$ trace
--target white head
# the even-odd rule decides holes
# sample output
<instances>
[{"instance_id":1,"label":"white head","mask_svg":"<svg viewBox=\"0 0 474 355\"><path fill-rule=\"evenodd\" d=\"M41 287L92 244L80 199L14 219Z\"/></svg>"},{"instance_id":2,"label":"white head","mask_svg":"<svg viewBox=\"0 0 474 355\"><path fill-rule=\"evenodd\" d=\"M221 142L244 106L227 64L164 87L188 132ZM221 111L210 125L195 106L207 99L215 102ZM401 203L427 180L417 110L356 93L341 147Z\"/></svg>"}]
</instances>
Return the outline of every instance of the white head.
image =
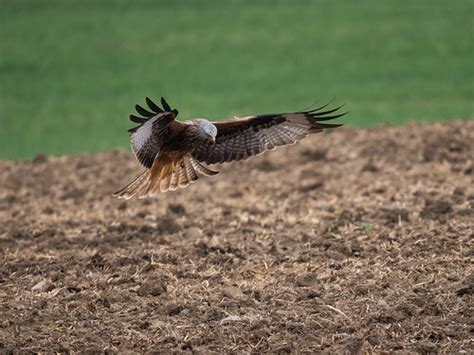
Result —
<instances>
[{"instance_id":1,"label":"white head","mask_svg":"<svg viewBox=\"0 0 474 355\"><path fill-rule=\"evenodd\" d=\"M195 119L196 124L199 129L200 133L202 134L202 138L209 140L214 143L215 143L215 139L217 134L217 130L216 126L206 119L198 118L199 119Z\"/></svg>"}]
</instances>

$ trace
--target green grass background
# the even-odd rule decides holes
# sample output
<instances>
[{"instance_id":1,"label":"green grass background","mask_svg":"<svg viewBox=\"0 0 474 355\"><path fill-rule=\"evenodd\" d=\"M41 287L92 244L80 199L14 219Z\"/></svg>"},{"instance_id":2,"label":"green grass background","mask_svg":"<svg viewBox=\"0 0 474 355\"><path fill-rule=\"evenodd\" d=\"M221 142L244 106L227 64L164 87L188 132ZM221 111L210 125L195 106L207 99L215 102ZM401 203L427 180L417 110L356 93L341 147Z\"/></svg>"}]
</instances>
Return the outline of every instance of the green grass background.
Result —
<instances>
[{"instance_id":1,"label":"green grass background","mask_svg":"<svg viewBox=\"0 0 474 355\"><path fill-rule=\"evenodd\" d=\"M0 0L0 158L30 158L39 152L53 155L106 150L128 146L127 128L131 126L128 117L135 103L143 102L146 95L156 99L163 95L179 110L181 118L206 117L217 119L236 115L301 109L317 100L324 102L336 97L336 103L345 102L350 114L344 121L358 127L387 123L400 124L410 120L432 121L445 119L474 118L474 40L473 28L474 0L387 1L383 0L340 1L333 0L309 1L192 1Z\"/></svg>"}]
</instances>

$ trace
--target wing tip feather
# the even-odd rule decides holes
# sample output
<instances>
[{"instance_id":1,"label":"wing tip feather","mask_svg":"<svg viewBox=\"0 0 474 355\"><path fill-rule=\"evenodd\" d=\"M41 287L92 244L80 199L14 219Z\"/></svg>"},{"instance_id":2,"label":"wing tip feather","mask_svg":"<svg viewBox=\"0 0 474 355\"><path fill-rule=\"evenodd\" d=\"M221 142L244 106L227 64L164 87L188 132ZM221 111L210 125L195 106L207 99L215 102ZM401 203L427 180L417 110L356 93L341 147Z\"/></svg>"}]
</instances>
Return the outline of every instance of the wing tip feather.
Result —
<instances>
[{"instance_id":1,"label":"wing tip feather","mask_svg":"<svg viewBox=\"0 0 474 355\"><path fill-rule=\"evenodd\" d=\"M145 97L145 101L148 107L151 111L148 110L138 104L135 105L135 111L140 115L144 117L137 116L132 114L128 117L131 121L139 124L143 124L151 118L157 115L162 113L169 112L173 113L176 117L178 114L178 110L172 109L163 97L161 97L161 101L163 108L160 107L148 97Z\"/></svg>"},{"instance_id":2,"label":"wing tip feather","mask_svg":"<svg viewBox=\"0 0 474 355\"><path fill-rule=\"evenodd\" d=\"M327 107L332 101L327 104L316 109L303 112L302 113L311 119L313 124L317 126L321 126L321 128L334 128L342 126L344 124L323 124L318 122L327 121L343 117L349 113L349 111L344 112L340 113L338 111L345 106L345 103L334 108L328 110L322 111L325 107Z\"/></svg>"}]
</instances>

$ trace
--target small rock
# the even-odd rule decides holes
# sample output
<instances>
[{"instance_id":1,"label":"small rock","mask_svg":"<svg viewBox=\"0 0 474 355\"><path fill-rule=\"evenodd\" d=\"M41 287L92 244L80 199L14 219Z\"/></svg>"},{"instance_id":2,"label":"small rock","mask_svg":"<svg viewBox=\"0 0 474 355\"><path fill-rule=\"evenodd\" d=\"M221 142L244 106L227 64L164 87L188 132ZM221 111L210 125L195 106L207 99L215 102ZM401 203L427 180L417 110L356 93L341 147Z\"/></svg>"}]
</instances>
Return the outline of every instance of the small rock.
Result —
<instances>
[{"instance_id":1,"label":"small rock","mask_svg":"<svg viewBox=\"0 0 474 355\"><path fill-rule=\"evenodd\" d=\"M233 286L227 286L222 289L222 292L224 296L238 300L242 300L246 299L246 295L244 294L240 288Z\"/></svg>"},{"instance_id":2,"label":"small rock","mask_svg":"<svg viewBox=\"0 0 474 355\"><path fill-rule=\"evenodd\" d=\"M389 306L387 302L383 299L379 299L377 302L377 306L385 308L388 308Z\"/></svg>"},{"instance_id":3,"label":"small rock","mask_svg":"<svg viewBox=\"0 0 474 355\"><path fill-rule=\"evenodd\" d=\"M198 227L189 227L191 228L187 228L184 232L185 237L192 239L197 239L203 236L203 231Z\"/></svg>"},{"instance_id":4,"label":"small rock","mask_svg":"<svg viewBox=\"0 0 474 355\"><path fill-rule=\"evenodd\" d=\"M313 273L305 273L305 274L297 276L296 278L296 282L297 286L302 287L309 287L316 286L318 283L317 275Z\"/></svg>"},{"instance_id":5,"label":"small rock","mask_svg":"<svg viewBox=\"0 0 474 355\"><path fill-rule=\"evenodd\" d=\"M47 280L43 280L35 284L31 289L31 291L36 292L45 292L51 290L54 286L52 283Z\"/></svg>"}]
</instances>

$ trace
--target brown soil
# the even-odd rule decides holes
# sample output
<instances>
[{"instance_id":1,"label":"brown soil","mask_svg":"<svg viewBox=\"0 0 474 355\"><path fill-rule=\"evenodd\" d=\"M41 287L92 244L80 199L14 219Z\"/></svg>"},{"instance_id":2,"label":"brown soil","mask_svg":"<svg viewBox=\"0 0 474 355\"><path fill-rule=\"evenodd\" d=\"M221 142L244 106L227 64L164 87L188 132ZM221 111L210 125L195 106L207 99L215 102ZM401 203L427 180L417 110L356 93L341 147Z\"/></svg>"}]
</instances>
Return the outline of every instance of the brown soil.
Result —
<instances>
[{"instance_id":1,"label":"brown soil","mask_svg":"<svg viewBox=\"0 0 474 355\"><path fill-rule=\"evenodd\" d=\"M312 137L297 145L272 152L250 161L223 166L220 176L204 180L184 190L145 200L119 201L110 195L139 172L137 162L126 152L45 159L40 155L33 162L0 162L0 352L19 350L58 352L71 351L247 352L292 352L321 351L345 353L398 350L423 353L473 351L473 320L474 120L430 125L411 124L402 128L386 127L358 130L347 128Z\"/></svg>"}]
</instances>

